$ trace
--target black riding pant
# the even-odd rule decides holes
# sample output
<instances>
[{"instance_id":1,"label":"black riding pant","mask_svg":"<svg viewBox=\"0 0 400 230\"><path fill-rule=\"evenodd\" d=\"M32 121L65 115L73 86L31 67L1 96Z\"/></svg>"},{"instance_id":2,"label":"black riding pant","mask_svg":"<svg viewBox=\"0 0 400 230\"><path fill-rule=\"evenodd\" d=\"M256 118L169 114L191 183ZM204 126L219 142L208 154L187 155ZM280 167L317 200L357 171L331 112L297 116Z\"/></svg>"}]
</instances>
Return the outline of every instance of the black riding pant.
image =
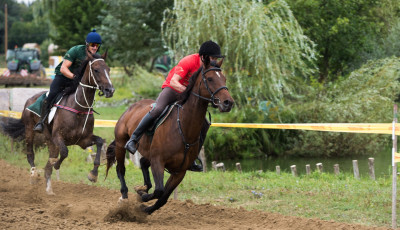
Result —
<instances>
[{"instance_id":1,"label":"black riding pant","mask_svg":"<svg viewBox=\"0 0 400 230\"><path fill-rule=\"evenodd\" d=\"M178 96L179 94L171 88L167 87L165 87L161 92L156 100L156 105L154 109L149 112L150 115L154 118L155 118L159 117L164 110L168 105L174 103L176 100L177 102Z\"/></svg>"},{"instance_id":2,"label":"black riding pant","mask_svg":"<svg viewBox=\"0 0 400 230\"><path fill-rule=\"evenodd\" d=\"M66 88L72 85L73 84L73 80L66 77L62 75L56 75L51 84L49 94L47 98L47 101L52 104L56 102L52 101L56 98L56 96Z\"/></svg>"}]
</instances>

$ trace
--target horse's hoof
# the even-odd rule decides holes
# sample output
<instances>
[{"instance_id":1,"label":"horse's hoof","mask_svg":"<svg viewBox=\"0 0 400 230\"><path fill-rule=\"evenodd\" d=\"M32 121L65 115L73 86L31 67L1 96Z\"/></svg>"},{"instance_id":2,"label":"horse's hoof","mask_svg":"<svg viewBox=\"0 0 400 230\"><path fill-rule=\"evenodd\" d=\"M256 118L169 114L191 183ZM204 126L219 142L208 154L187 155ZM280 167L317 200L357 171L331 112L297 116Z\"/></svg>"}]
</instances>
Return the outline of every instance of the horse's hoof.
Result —
<instances>
[{"instance_id":1,"label":"horse's hoof","mask_svg":"<svg viewBox=\"0 0 400 230\"><path fill-rule=\"evenodd\" d=\"M51 190L46 190L47 195L53 196L56 194Z\"/></svg>"},{"instance_id":2,"label":"horse's hoof","mask_svg":"<svg viewBox=\"0 0 400 230\"><path fill-rule=\"evenodd\" d=\"M88 180L94 183L97 182L97 176L94 175L90 172L88 175Z\"/></svg>"},{"instance_id":3,"label":"horse's hoof","mask_svg":"<svg viewBox=\"0 0 400 230\"><path fill-rule=\"evenodd\" d=\"M35 167L32 167L31 170L30 184L37 184L39 180L39 175Z\"/></svg>"},{"instance_id":4,"label":"horse's hoof","mask_svg":"<svg viewBox=\"0 0 400 230\"><path fill-rule=\"evenodd\" d=\"M129 202L128 198L122 198L122 196L121 196L118 201L118 203L117 201L118 206L123 206L128 204Z\"/></svg>"},{"instance_id":5,"label":"horse's hoof","mask_svg":"<svg viewBox=\"0 0 400 230\"><path fill-rule=\"evenodd\" d=\"M134 186L134 190L139 193L140 192L138 191L143 192L147 193L147 185L142 185L144 186L137 185L139 186Z\"/></svg>"}]
</instances>

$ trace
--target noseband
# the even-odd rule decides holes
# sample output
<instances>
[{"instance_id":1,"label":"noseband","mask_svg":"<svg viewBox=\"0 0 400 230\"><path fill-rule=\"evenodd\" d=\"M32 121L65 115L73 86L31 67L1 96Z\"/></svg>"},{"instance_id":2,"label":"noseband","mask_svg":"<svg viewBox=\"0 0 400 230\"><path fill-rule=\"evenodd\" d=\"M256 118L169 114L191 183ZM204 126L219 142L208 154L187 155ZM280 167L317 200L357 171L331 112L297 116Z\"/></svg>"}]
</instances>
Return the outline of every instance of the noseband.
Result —
<instances>
[{"instance_id":1,"label":"noseband","mask_svg":"<svg viewBox=\"0 0 400 230\"><path fill-rule=\"evenodd\" d=\"M206 100L213 103L214 106L218 106L220 103L220 99L217 97L215 97L216 94L223 89L229 90L228 89L226 86L222 86L220 87L214 92L211 91L208 85L207 80L205 76L206 73L210 71L222 71L222 69L217 67L213 67L204 71L203 69L202 72L202 79L208 92L210 93L211 97L209 98L207 98L193 92L191 93L198 97L202 99Z\"/></svg>"}]
</instances>

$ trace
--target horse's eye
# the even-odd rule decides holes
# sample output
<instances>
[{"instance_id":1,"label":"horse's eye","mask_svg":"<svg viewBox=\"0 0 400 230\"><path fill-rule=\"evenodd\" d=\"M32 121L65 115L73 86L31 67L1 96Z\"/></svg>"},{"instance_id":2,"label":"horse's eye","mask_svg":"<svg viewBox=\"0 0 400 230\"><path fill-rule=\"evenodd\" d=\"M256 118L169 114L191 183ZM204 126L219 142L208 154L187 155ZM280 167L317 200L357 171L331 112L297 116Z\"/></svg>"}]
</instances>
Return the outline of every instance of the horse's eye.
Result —
<instances>
[{"instance_id":1,"label":"horse's eye","mask_svg":"<svg viewBox=\"0 0 400 230\"><path fill-rule=\"evenodd\" d=\"M212 78L207 78L208 81L211 82L213 81Z\"/></svg>"},{"instance_id":2,"label":"horse's eye","mask_svg":"<svg viewBox=\"0 0 400 230\"><path fill-rule=\"evenodd\" d=\"M99 71L96 69L94 69L94 72L98 73Z\"/></svg>"}]
</instances>

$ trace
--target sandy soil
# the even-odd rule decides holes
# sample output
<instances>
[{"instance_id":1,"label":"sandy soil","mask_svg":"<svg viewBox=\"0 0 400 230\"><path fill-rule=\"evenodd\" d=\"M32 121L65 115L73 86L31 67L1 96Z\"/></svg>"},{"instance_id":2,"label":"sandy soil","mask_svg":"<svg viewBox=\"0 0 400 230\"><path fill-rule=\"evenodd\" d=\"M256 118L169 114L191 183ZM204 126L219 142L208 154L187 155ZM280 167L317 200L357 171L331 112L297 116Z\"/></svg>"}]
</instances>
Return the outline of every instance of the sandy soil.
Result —
<instances>
[{"instance_id":1,"label":"sandy soil","mask_svg":"<svg viewBox=\"0 0 400 230\"><path fill-rule=\"evenodd\" d=\"M388 229L370 227L359 225L280 215L280 214L257 211L247 211L242 208L238 209L227 208L208 204L196 204L189 200L184 202L171 200L163 207L149 216L139 211L140 202L136 200L134 194L130 194L130 200L127 204L121 205L116 204L120 195L119 191L81 184L71 184L52 180L53 189L56 195L51 197L45 193L45 183L42 174L37 184L31 185L29 172L10 165L4 160L0 160L0 229L139 229L256 229L305 229L309 230L332 229L355 229L359 230L370 229Z\"/></svg>"}]
</instances>

